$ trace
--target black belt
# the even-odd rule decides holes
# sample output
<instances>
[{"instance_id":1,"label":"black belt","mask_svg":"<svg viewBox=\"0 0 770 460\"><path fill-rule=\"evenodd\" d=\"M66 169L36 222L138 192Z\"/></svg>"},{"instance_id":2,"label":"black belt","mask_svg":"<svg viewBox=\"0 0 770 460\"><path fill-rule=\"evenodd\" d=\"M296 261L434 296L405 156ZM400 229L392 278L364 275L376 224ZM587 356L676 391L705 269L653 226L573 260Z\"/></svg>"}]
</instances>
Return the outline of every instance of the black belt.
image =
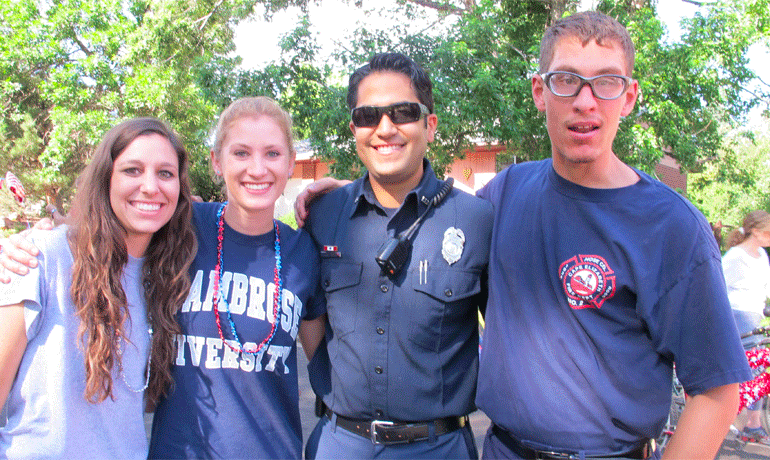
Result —
<instances>
[{"instance_id":1,"label":"black belt","mask_svg":"<svg viewBox=\"0 0 770 460\"><path fill-rule=\"evenodd\" d=\"M530 448L521 443L519 440L509 434L505 429L493 424L492 429L495 436L512 451L521 458L526 459L557 459L568 460L579 459L582 457L577 453L550 451L541 451ZM614 458L637 459L644 459L655 450L652 439L629 450L604 454L583 455L583 458L590 459L607 459Z\"/></svg>"},{"instance_id":2,"label":"black belt","mask_svg":"<svg viewBox=\"0 0 770 460\"><path fill-rule=\"evenodd\" d=\"M335 413L327 407L325 411L326 416L330 419L336 414L336 425L346 430L371 440L374 444L400 444L426 440L433 436L439 436L464 427L469 424L468 415L442 418L428 422L398 422L375 420L364 420L348 418ZM432 434L428 428L432 424L434 429Z\"/></svg>"}]
</instances>

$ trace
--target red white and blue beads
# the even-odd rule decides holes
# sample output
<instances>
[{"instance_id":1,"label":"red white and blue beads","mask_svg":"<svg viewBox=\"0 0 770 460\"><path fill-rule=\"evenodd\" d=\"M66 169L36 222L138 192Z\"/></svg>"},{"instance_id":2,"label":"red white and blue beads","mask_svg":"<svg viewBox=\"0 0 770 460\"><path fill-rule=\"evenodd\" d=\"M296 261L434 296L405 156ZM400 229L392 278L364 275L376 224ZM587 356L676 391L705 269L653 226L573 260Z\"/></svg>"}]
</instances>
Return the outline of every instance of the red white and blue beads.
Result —
<instances>
[{"instance_id":1,"label":"red white and blue beads","mask_svg":"<svg viewBox=\"0 0 770 460\"><path fill-rule=\"evenodd\" d=\"M227 205L227 201L217 210L218 226L217 264L215 268L213 308L219 335L225 345L235 352L251 354L255 355L270 344L276 332L282 298L281 258L279 229L277 221L273 220L275 235L275 257L274 280L275 290L273 298L273 319L269 335L258 345L245 348L238 335L232 317L229 305L224 298L221 298L220 281L224 275L223 261L224 215ZM225 306L231 331L237 347L232 345L224 337L218 307L220 299Z\"/></svg>"}]
</instances>

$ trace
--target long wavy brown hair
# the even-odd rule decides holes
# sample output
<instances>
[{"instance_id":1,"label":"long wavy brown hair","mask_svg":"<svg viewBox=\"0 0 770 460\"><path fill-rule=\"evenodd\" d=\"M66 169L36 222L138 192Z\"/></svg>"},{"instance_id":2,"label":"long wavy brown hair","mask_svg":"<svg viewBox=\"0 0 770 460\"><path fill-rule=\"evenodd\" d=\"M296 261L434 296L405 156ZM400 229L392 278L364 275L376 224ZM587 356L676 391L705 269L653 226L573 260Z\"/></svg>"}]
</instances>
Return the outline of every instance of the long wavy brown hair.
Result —
<instances>
[{"instance_id":1,"label":"long wavy brown hair","mask_svg":"<svg viewBox=\"0 0 770 460\"><path fill-rule=\"evenodd\" d=\"M121 356L116 351L118 334L123 334L126 321L130 319L126 297L121 282L121 276L128 259L124 229L110 206L110 187L114 161L134 139L142 135L159 134L170 142L178 156L180 191L177 207L169 222L154 234L144 256L143 279L148 318L152 327L152 359L149 384L145 394L147 411L151 410L172 382L171 365L175 350L174 337L180 330L174 316L188 294L190 283L188 270L197 250L197 242L192 223L192 210L188 172L188 155L177 135L162 122L152 118L136 118L121 123L110 130L95 151L91 161L78 179L78 186L69 220L70 228L68 236L74 259L71 294L80 323L79 337L85 353L86 384L85 397L92 404L113 396L113 369L121 364Z\"/></svg>"}]
</instances>

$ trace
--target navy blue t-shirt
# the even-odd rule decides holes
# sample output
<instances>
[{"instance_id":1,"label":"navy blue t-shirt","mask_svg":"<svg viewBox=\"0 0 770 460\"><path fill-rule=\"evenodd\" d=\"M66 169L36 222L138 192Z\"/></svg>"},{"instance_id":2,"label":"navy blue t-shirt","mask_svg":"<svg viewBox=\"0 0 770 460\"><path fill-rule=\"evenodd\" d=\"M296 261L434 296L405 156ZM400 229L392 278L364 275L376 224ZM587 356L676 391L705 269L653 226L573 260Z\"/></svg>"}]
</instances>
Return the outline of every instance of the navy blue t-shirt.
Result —
<instances>
[{"instance_id":1,"label":"navy blue t-shirt","mask_svg":"<svg viewBox=\"0 0 770 460\"><path fill-rule=\"evenodd\" d=\"M149 458L301 458L301 428L298 404L297 354L296 339L301 319L314 319L325 312L324 295L320 289L318 253L309 235L279 223L282 261L283 299L276 333L268 347L257 355L237 353L223 344L219 335L212 306L217 248L217 213L220 203L195 203L194 212L199 248L190 272L192 284L189 295L177 316L183 334L177 337L177 352L173 368L174 386L156 409ZM269 335L273 318L274 269L275 263L274 232L256 236L244 235L225 225L223 254L224 275L221 285L242 344L258 344ZM220 302L219 311L225 338L230 341L233 337L224 307Z\"/></svg>"},{"instance_id":2,"label":"navy blue t-shirt","mask_svg":"<svg viewBox=\"0 0 770 460\"><path fill-rule=\"evenodd\" d=\"M719 251L706 220L693 206L677 193L640 171L638 183L619 189L589 189L570 182L555 174L551 160L514 165L500 173L478 193L496 206L490 260L490 286L476 403L495 422L516 437L539 445L573 451L606 452L622 450L644 438L655 438L662 429L669 407L673 364L688 394L695 395L714 387L745 380L751 377L731 314L721 270Z\"/></svg>"}]
</instances>

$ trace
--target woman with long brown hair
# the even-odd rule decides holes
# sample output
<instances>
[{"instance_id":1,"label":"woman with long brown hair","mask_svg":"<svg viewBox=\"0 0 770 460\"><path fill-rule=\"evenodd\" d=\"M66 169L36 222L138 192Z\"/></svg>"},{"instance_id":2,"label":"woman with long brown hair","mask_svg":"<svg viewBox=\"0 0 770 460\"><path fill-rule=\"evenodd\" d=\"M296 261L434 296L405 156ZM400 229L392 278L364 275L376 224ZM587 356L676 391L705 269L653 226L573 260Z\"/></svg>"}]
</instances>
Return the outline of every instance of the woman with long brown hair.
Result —
<instances>
[{"instance_id":1,"label":"woman with long brown hair","mask_svg":"<svg viewBox=\"0 0 770 460\"><path fill-rule=\"evenodd\" d=\"M174 318L190 287L188 270L196 251L196 239L192 225L187 153L176 135L157 119L137 118L119 124L107 133L78 181L78 189L67 224L51 232L33 233L33 240L39 249L38 267L25 277L14 277L11 283L0 287L0 347L0 403L7 402L8 421L0 430L0 458L64 457L69 458L146 458L148 449L142 409L152 409L171 383L171 362L174 355L174 338L179 329Z\"/></svg>"},{"instance_id":2,"label":"woman with long brown hair","mask_svg":"<svg viewBox=\"0 0 770 460\"><path fill-rule=\"evenodd\" d=\"M722 261L728 296L739 333L743 334L751 331L758 326L764 317L763 312L770 295L770 264L767 253L764 248L770 247L770 213L763 210L755 210L746 215L741 226L730 233L727 242L728 251L724 254ZM763 402L759 401L747 407L747 422L739 436L745 441L770 445L770 437L761 426L760 413L760 406ZM754 340L757 336L745 340ZM747 346L755 344L750 341Z\"/></svg>"}]
</instances>

